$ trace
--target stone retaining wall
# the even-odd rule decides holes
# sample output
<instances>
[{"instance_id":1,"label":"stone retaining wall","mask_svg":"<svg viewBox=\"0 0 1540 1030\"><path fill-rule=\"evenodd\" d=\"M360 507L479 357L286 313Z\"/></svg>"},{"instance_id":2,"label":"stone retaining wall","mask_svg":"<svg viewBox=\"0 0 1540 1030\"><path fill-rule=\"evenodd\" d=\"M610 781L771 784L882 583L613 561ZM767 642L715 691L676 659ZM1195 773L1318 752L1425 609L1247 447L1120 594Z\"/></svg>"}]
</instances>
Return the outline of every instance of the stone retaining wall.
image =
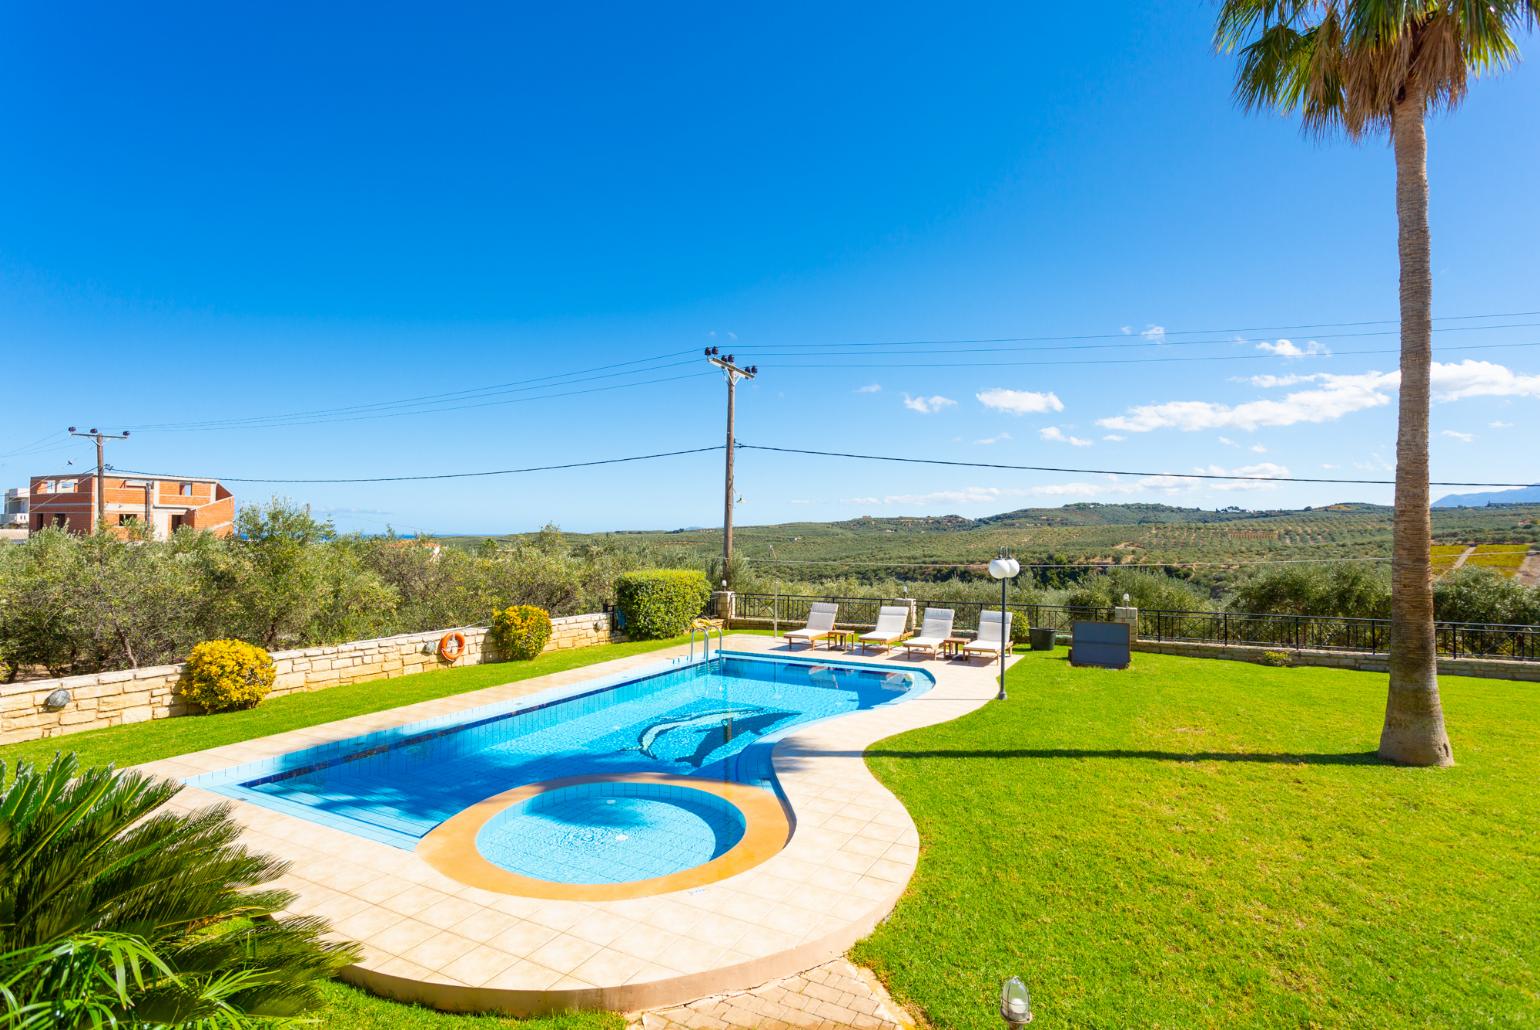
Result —
<instances>
[{"instance_id":1,"label":"stone retaining wall","mask_svg":"<svg viewBox=\"0 0 1540 1030\"><path fill-rule=\"evenodd\" d=\"M177 664L0 685L0 745L125 724L194 713L175 691L183 666ZM277 673L271 697L369 680L390 678L447 667L436 651L446 629L272 653ZM609 614L599 613L556 618L546 652L614 641ZM485 645L486 627L460 627L466 638L465 653L453 664L472 665L491 660ZM60 688L69 692L70 702L51 712L45 704L49 695Z\"/></svg>"},{"instance_id":2,"label":"stone retaining wall","mask_svg":"<svg viewBox=\"0 0 1540 1030\"><path fill-rule=\"evenodd\" d=\"M1388 658L1384 655L1275 647L1135 639L1132 650L1191 657L1212 658L1257 662L1267 651L1281 651L1288 654L1293 664L1304 666L1320 666L1379 672L1388 672ZM1438 661L1439 674L1540 682L1540 662L1534 662L1479 658L1455 658L1441 657Z\"/></svg>"}]
</instances>

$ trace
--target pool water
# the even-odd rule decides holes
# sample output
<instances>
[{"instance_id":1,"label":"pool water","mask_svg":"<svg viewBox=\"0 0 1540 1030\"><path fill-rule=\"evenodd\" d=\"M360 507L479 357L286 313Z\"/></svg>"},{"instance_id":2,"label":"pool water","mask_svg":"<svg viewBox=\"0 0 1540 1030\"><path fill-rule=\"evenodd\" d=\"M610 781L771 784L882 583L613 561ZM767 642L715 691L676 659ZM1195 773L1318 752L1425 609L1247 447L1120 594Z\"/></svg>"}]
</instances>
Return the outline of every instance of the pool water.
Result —
<instances>
[{"instance_id":1,"label":"pool water","mask_svg":"<svg viewBox=\"0 0 1540 1030\"><path fill-rule=\"evenodd\" d=\"M725 854L744 837L745 819L731 802L703 791L663 784L600 783L565 787L544 792L500 812L485 824L476 837L476 849L488 860L511 872L538 879L577 884L619 883L664 876L697 866Z\"/></svg>"},{"instance_id":2,"label":"pool water","mask_svg":"<svg viewBox=\"0 0 1540 1030\"><path fill-rule=\"evenodd\" d=\"M438 825L474 803L524 785L565 777L646 772L734 781L775 789L770 750L778 736L811 722L910 698L931 688L933 677L917 669L726 652L705 661L676 663L453 714L195 777L189 783L409 850ZM711 858L723 839L710 817L675 800L666 805L630 805L614 819L634 818L636 825L692 817L708 827L689 831L692 864ZM566 816L526 815L525 826L543 818L549 845L581 837L592 850L607 846L603 832L609 815L584 802ZM642 838L622 829L629 852L643 853ZM489 848L518 850L504 833L499 844L489 835Z\"/></svg>"}]
</instances>

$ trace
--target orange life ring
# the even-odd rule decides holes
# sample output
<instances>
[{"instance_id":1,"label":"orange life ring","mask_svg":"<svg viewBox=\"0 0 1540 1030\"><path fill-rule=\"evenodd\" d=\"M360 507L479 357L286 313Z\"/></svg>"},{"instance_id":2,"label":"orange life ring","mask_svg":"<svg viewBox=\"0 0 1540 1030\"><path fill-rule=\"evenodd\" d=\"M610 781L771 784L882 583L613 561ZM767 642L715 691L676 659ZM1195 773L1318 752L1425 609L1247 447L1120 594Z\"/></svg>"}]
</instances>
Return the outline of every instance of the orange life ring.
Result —
<instances>
[{"instance_id":1,"label":"orange life ring","mask_svg":"<svg viewBox=\"0 0 1540 1030\"><path fill-rule=\"evenodd\" d=\"M452 631L441 638L438 649L438 654L443 660L452 664L465 653L466 645L466 637L462 632ZM455 645L451 651L451 644Z\"/></svg>"}]
</instances>

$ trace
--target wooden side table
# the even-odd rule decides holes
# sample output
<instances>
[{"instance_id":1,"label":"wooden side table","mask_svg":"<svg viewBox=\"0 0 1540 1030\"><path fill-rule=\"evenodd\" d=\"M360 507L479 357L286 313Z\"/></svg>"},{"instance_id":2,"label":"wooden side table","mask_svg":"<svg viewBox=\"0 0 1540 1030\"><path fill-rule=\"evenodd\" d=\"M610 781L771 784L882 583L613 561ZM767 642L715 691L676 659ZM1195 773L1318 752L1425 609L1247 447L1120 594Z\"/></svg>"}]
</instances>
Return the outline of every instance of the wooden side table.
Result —
<instances>
[{"instance_id":1,"label":"wooden side table","mask_svg":"<svg viewBox=\"0 0 1540 1030\"><path fill-rule=\"evenodd\" d=\"M827 636L827 649L833 649L848 650L853 644L856 631L848 629L834 629Z\"/></svg>"},{"instance_id":2,"label":"wooden side table","mask_svg":"<svg viewBox=\"0 0 1540 1030\"><path fill-rule=\"evenodd\" d=\"M969 642L968 638L952 636L944 639L941 643L940 647L943 658L955 659L962 656L964 646Z\"/></svg>"}]
</instances>

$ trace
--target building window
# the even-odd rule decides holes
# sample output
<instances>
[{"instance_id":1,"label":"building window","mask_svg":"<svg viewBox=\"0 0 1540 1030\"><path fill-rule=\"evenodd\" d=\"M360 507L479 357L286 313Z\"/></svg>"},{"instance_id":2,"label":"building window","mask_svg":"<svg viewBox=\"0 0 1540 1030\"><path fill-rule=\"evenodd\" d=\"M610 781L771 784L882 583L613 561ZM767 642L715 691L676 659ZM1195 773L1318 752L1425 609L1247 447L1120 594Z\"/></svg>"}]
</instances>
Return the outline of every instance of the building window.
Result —
<instances>
[{"instance_id":1,"label":"building window","mask_svg":"<svg viewBox=\"0 0 1540 1030\"><path fill-rule=\"evenodd\" d=\"M192 496L193 490L193 484L188 482L184 482L180 484L180 495L186 497Z\"/></svg>"},{"instance_id":2,"label":"building window","mask_svg":"<svg viewBox=\"0 0 1540 1030\"><path fill-rule=\"evenodd\" d=\"M137 514L127 513L119 516L119 525L124 526L134 526L139 524L140 518Z\"/></svg>"},{"instance_id":3,"label":"building window","mask_svg":"<svg viewBox=\"0 0 1540 1030\"><path fill-rule=\"evenodd\" d=\"M41 531L44 527L44 516L40 515L33 516L33 529L36 531Z\"/></svg>"},{"instance_id":4,"label":"building window","mask_svg":"<svg viewBox=\"0 0 1540 1030\"><path fill-rule=\"evenodd\" d=\"M53 522L53 526L60 528L68 528L68 516L64 514L56 514L52 516Z\"/></svg>"},{"instance_id":5,"label":"building window","mask_svg":"<svg viewBox=\"0 0 1540 1030\"><path fill-rule=\"evenodd\" d=\"M57 486L57 492L61 493L74 492L77 484L75 480L59 480Z\"/></svg>"},{"instance_id":6,"label":"building window","mask_svg":"<svg viewBox=\"0 0 1540 1030\"><path fill-rule=\"evenodd\" d=\"M42 493L51 493L55 492L55 482L52 480L45 480L41 482L40 491Z\"/></svg>"}]
</instances>

